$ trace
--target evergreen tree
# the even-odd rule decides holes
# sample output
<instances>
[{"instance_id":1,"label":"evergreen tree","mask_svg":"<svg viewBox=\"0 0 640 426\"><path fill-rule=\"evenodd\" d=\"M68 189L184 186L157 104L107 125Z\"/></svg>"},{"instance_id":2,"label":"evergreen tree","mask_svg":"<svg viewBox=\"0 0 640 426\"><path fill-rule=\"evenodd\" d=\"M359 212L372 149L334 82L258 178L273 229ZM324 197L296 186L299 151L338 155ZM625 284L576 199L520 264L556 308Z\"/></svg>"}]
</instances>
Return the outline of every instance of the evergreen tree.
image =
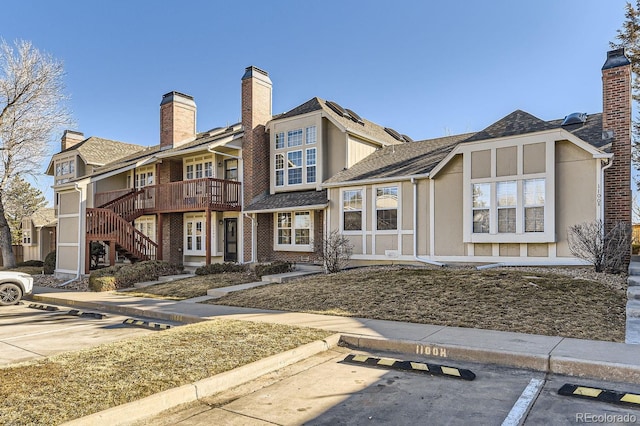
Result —
<instances>
[{"instance_id":1,"label":"evergreen tree","mask_svg":"<svg viewBox=\"0 0 640 426\"><path fill-rule=\"evenodd\" d=\"M39 189L35 188L28 182L18 176L13 178L9 184L6 192L3 196L5 214L11 231L12 244L21 244L22 236L20 225L23 219L30 216L35 212L46 205L46 200L42 193Z\"/></svg>"}]
</instances>

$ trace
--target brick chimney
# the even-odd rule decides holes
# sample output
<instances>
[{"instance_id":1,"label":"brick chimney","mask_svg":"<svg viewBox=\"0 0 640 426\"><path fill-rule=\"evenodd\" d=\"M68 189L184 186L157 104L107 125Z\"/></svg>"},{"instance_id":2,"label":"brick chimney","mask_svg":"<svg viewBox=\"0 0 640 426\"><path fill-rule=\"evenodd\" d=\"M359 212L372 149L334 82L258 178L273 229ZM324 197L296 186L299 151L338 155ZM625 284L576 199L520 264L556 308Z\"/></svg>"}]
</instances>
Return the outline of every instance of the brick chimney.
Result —
<instances>
[{"instance_id":1,"label":"brick chimney","mask_svg":"<svg viewBox=\"0 0 640 426\"><path fill-rule=\"evenodd\" d=\"M247 206L255 199L268 193L269 189L269 157L270 153L269 146L269 137L265 128L266 123L272 118L272 83L267 72L256 67L250 66L246 68L241 81L241 108L242 126L244 131L242 152L243 160L243 186L244 194L243 205ZM252 251L251 232L244 232L244 261L250 260ZM252 223L250 219L244 218L245 229L251 229Z\"/></svg>"},{"instance_id":2,"label":"brick chimney","mask_svg":"<svg viewBox=\"0 0 640 426\"><path fill-rule=\"evenodd\" d=\"M160 106L160 143L161 149L167 149L179 146L194 139L196 135L196 106L193 97L176 91L171 91L163 96Z\"/></svg>"},{"instance_id":3,"label":"brick chimney","mask_svg":"<svg viewBox=\"0 0 640 426\"><path fill-rule=\"evenodd\" d=\"M611 138L611 152L613 153L612 166L605 171L604 212L605 229L609 230L618 222L628 223L630 230L632 217L631 210L632 201L631 180L631 143L632 121L631 72L631 63L625 55L624 48L608 51L606 61L602 68L603 96L603 107L602 122L603 138Z\"/></svg>"},{"instance_id":4,"label":"brick chimney","mask_svg":"<svg viewBox=\"0 0 640 426\"><path fill-rule=\"evenodd\" d=\"M84 133L70 130L65 130L61 139L61 152L72 147L85 140Z\"/></svg>"}]
</instances>

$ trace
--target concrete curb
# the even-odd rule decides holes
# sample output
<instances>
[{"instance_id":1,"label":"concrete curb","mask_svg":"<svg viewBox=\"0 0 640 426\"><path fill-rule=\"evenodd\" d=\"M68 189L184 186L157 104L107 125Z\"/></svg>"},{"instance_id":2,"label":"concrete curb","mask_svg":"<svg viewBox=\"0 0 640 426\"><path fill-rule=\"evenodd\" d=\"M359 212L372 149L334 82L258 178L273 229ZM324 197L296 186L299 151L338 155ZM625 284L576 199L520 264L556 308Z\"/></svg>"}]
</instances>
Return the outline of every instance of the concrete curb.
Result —
<instances>
[{"instance_id":1,"label":"concrete curb","mask_svg":"<svg viewBox=\"0 0 640 426\"><path fill-rule=\"evenodd\" d=\"M337 346L340 339L340 334L334 334L321 341L316 341L282 353L271 356L226 372L192 383L158 393L139 400L128 403L64 423L64 425L75 426L92 426L96 424L122 425L131 424L157 414L165 410L221 392L255 379L266 374L290 365Z\"/></svg>"},{"instance_id":2,"label":"concrete curb","mask_svg":"<svg viewBox=\"0 0 640 426\"><path fill-rule=\"evenodd\" d=\"M441 362L445 360L495 364L510 367L527 369L555 374L640 384L640 366L596 359L579 358L565 355L560 353L554 354L555 349L548 353L526 353L503 350L491 350L480 348L448 344L431 344L421 341L408 341L381 339L355 335L343 334L339 343L363 350L384 351L437 358Z\"/></svg>"}]
</instances>

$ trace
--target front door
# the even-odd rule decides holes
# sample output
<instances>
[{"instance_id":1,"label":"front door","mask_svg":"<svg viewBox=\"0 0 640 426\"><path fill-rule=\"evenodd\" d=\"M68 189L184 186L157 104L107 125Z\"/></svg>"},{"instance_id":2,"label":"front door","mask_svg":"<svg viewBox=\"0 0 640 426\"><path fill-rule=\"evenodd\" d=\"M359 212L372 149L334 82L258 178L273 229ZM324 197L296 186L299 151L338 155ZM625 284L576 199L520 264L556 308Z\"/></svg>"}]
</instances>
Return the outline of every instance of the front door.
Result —
<instances>
[{"instance_id":1,"label":"front door","mask_svg":"<svg viewBox=\"0 0 640 426\"><path fill-rule=\"evenodd\" d=\"M224 220L225 237L224 252L224 262L237 262L237 218L228 218Z\"/></svg>"}]
</instances>

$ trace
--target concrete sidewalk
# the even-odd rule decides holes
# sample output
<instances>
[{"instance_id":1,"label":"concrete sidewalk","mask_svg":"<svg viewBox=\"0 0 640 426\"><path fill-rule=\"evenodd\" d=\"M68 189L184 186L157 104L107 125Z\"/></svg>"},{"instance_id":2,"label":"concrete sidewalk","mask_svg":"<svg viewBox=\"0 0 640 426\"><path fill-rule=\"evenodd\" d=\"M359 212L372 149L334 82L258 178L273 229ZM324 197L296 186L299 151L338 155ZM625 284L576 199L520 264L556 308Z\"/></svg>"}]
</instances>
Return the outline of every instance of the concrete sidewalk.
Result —
<instances>
[{"instance_id":1,"label":"concrete sidewalk","mask_svg":"<svg viewBox=\"0 0 640 426\"><path fill-rule=\"evenodd\" d=\"M380 350L435 358L495 364L560 374L640 384L640 346L617 343L486 330L450 327L368 319L244 308L176 301L133 297L120 293L77 292L35 287L33 297L36 301L135 316L141 316L162 320L192 323L217 318L276 323L319 328L340 333L342 342L366 350Z\"/></svg>"}]
</instances>

